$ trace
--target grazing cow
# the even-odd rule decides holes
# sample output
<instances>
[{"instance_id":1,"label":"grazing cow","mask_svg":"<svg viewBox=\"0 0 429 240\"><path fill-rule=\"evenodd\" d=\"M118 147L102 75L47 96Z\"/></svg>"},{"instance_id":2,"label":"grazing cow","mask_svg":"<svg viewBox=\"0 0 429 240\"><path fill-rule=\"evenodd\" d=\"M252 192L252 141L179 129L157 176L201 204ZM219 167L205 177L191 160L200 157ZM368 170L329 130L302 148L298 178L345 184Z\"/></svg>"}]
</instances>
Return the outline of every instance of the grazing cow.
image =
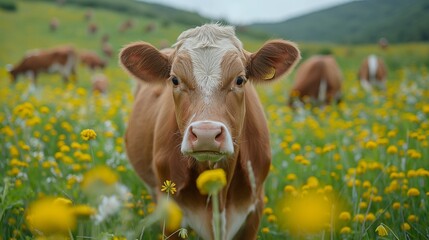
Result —
<instances>
[{"instance_id":1,"label":"grazing cow","mask_svg":"<svg viewBox=\"0 0 429 240\"><path fill-rule=\"evenodd\" d=\"M84 17L85 21L89 21L92 20L93 16L93 14L92 10L87 10L84 15Z\"/></svg>"},{"instance_id":2,"label":"grazing cow","mask_svg":"<svg viewBox=\"0 0 429 240\"><path fill-rule=\"evenodd\" d=\"M373 87L378 88L376 89L384 90L386 87L387 68L382 58L376 56L372 54L365 59L363 61L359 70L358 75L361 85L367 92L371 91Z\"/></svg>"},{"instance_id":3,"label":"grazing cow","mask_svg":"<svg viewBox=\"0 0 429 240\"><path fill-rule=\"evenodd\" d=\"M58 29L59 25L60 24L58 19L56 18L52 18L49 25L50 29L50 31L54 32Z\"/></svg>"},{"instance_id":4,"label":"grazing cow","mask_svg":"<svg viewBox=\"0 0 429 240\"><path fill-rule=\"evenodd\" d=\"M102 45L102 51L105 56L109 58L111 58L113 55L113 49L111 45L109 45L111 44L107 42L103 42Z\"/></svg>"},{"instance_id":5,"label":"grazing cow","mask_svg":"<svg viewBox=\"0 0 429 240\"><path fill-rule=\"evenodd\" d=\"M107 92L108 86L108 80L106 76L106 75L99 73L94 75L93 75L91 79L92 85L92 91L95 93L99 93L104 94Z\"/></svg>"},{"instance_id":6,"label":"grazing cow","mask_svg":"<svg viewBox=\"0 0 429 240\"><path fill-rule=\"evenodd\" d=\"M61 74L63 78L64 82L68 82L69 78L75 79L75 69L77 60L77 56L75 51L73 47L65 46L46 50L35 50L28 53L19 64L15 65L9 72L11 76L12 83L16 82L19 75L24 74L31 78L35 86L37 82L37 75L41 72L48 72L50 73L57 72Z\"/></svg>"},{"instance_id":7,"label":"grazing cow","mask_svg":"<svg viewBox=\"0 0 429 240\"><path fill-rule=\"evenodd\" d=\"M149 33L154 31L156 28L156 24L152 22L150 23L148 23L145 28L145 33Z\"/></svg>"},{"instance_id":8,"label":"grazing cow","mask_svg":"<svg viewBox=\"0 0 429 240\"><path fill-rule=\"evenodd\" d=\"M90 23L88 26L88 33L92 35L96 33L98 30L98 26L94 23Z\"/></svg>"},{"instance_id":9,"label":"grazing cow","mask_svg":"<svg viewBox=\"0 0 429 240\"><path fill-rule=\"evenodd\" d=\"M219 194L220 203L222 239L256 239L260 219L262 215L264 190L263 185L269 171L271 156L269 134L263 109L253 84L273 82L292 69L300 57L299 51L293 43L282 40L267 41L256 53L250 53L244 50L232 27L215 24L207 24L182 32L172 50L167 49L160 51L146 42L139 42L128 45L120 53L120 61L124 69L141 82L135 101L125 137L127 154L135 170L158 198L161 196L161 185L166 179L176 183L177 193L172 196L184 212L184 221L204 239L213 239L211 198L200 194L196 186L196 178L205 170L216 168L225 169L227 181L226 186Z\"/></svg>"},{"instance_id":10,"label":"grazing cow","mask_svg":"<svg viewBox=\"0 0 429 240\"><path fill-rule=\"evenodd\" d=\"M389 44L387 39L383 37L384 38L380 38L378 43L381 49L386 50L388 48Z\"/></svg>"},{"instance_id":11,"label":"grazing cow","mask_svg":"<svg viewBox=\"0 0 429 240\"><path fill-rule=\"evenodd\" d=\"M133 26L134 25L132 20L129 19L127 20L121 24L121 26L119 28L119 32L121 32L121 33L126 31L132 28Z\"/></svg>"},{"instance_id":12,"label":"grazing cow","mask_svg":"<svg viewBox=\"0 0 429 240\"><path fill-rule=\"evenodd\" d=\"M106 64L106 62L94 52L92 51L82 51L84 52L80 52L79 56L81 64L88 67L90 70L103 69L105 68Z\"/></svg>"},{"instance_id":13,"label":"grazing cow","mask_svg":"<svg viewBox=\"0 0 429 240\"><path fill-rule=\"evenodd\" d=\"M327 55L325 56L313 56L299 66L292 89L290 93L289 101L289 105L293 107L309 101L311 103L317 106L323 106L332 102L339 102L341 99L341 88L343 76L339 67L334 57Z\"/></svg>"},{"instance_id":14,"label":"grazing cow","mask_svg":"<svg viewBox=\"0 0 429 240\"><path fill-rule=\"evenodd\" d=\"M104 43L108 43L110 37L109 34L105 33L105 35L104 33L101 39L101 40L102 45Z\"/></svg>"}]
</instances>

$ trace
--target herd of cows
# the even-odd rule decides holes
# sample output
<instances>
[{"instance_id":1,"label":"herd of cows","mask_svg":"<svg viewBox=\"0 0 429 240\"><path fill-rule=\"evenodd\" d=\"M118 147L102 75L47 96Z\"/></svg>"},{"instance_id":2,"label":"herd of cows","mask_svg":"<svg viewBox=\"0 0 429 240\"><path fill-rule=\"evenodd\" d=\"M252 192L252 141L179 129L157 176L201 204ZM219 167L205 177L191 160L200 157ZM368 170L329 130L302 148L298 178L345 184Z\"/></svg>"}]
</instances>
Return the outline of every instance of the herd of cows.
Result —
<instances>
[{"instance_id":1,"label":"herd of cows","mask_svg":"<svg viewBox=\"0 0 429 240\"><path fill-rule=\"evenodd\" d=\"M88 50L77 52L73 46L61 46L50 49L29 51L17 65L7 67L10 76L11 82L15 83L21 75L29 78L34 86L37 85L37 78L40 73L57 73L61 75L65 83L76 80L76 68L79 63L92 71L104 69L107 65L107 61L101 58L96 52ZM103 93L107 92L107 77L100 73L93 75L92 83L93 85L93 91L97 91Z\"/></svg>"},{"instance_id":2,"label":"herd of cows","mask_svg":"<svg viewBox=\"0 0 429 240\"><path fill-rule=\"evenodd\" d=\"M213 239L212 213L209 196L201 195L196 185L196 179L204 170L220 168L226 172L227 184L220 194L221 239L256 239L264 205L264 182L269 172L271 157L269 134L263 108L253 84L272 82L290 73L300 60L300 52L294 43L282 40L267 41L257 52L251 53L243 49L241 41L237 38L233 27L214 24L207 24L183 32L171 49L158 50L149 43L142 42L130 44L122 49L119 55L121 65L125 71L141 83L135 93L135 101L125 135L127 155L135 170L148 186L156 200L162 196L161 188L163 181L169 180L177 184L177 193L172 196L182 209L186 223L205 239ZM309 100L320 105L341 101L342 75L334 56L314 56L301 64L297 71L295 82L291 90L289 104L294 107L300 102ZM90 68L103 68L106 64L93 54L77 54L71 46L30 53L9 71L15 82L19 74L29 75L35 80L39 72L59 72L66 81L75 74L77 59ZM361 86L368 91L375 87L384 89L386 78L386 68L381 58L372 55L363 61L359 74Z\"/></svg>"}]
</instances>

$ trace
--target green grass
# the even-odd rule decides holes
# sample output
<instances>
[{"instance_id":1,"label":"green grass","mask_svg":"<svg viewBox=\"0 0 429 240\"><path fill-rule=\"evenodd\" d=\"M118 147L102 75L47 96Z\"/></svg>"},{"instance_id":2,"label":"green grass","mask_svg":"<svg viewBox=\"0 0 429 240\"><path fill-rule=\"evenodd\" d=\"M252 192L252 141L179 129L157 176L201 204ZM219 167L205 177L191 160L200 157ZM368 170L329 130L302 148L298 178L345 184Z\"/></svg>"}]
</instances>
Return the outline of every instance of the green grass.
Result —
<instances>
[{"instance_id":1,"label":"green grass","mask_svg":"<svg viewBox=\"0 0 429 240\"><path fill-rule=\"evenodd\" d=\"M296 113L285 106L294 74L270 86L259 86L258 90L269 121L273 158L273 164L265 186L267 202L259 234L259 239L378 239L375 228L382 223L389 227L399 239L428 239L428 196L429 116L429 46L424 43L391 45L387 51L382 51L374 45L342 46L314 44L299 45L305 59L314 54L330 51L335 55L344 74L344 102L338 106L330 106L322 110L308 107ZM124 151L123 136L133 100L132 91L133 82L119 67L115 56L104 72L111 82L108 95L102 96L90 93L90 72L83 68L78 68L78 82L74 85L64 86L57 75L40 75L38 90L29 92L29 83L22 77L16 86L10 86L6 69L0 69L0 174L0 239L30 239L35 236L26 223L26 214L30 204L43 195L67 198L71 200L74 206L81 204L99 209L102 194L112 193L119 198L125 195L116 188L125 185L131 194L121 201L121 209L100 224L96 224L94 219L81 219L72 234L75 240L85 237L113 239L139 237L142 229L141 220L154 210L153 201L127 161ZM109 33L112 46L117 51L127 43L140 40L151 42L156 46L164 39L172 43L185 27L173 23L166 29L156 20L132 16L136 26L128 32L119 35L117 28L130 16L101 9L94 10L94 20L99 26L99 32L94 36L87 35L84 14L87 8L26 1L17 1L18 12L0 11L0 32L4 33L0 39L0 65L17 62L28 49L46 48L61 44L71 44L80 49L94 49L100 52L100 41L102 34ZM376 53L384 57L389 67L388 87L386 92L363 93L358 84L356 74L361 60L370 53ZM116 184L99 187L95 196L80 184L86 173L97 164L106 164L118 178ZM303 209L308 209L330 217L317 231L306 225L315 215L308 216ZM145 229L143 239L158 239L162 232L160 223ZM246 49L254 52L261 46L262 40L241 36ZM96 130L97 138L88 142L81 139L80 132L87 128ZM58 32L51 33L47 25L52 17L57 17L61 24ZM154 32L145 34L143 28L153 20L158 27ZM297 207L299 201L305 201L305 194L315 197L306 207ZM351 219L339 220L340 212L349 212ZM413 188L419 191L419 196L409 196L408 191ZM295 229L291 222L301 223L301 229ZM189 239L199 239L191 231ZM410 226L409 230L402 229L404 222ZM104 174L105 179L112 180L112 175ZM395 239L390 231L386 239ZM331 207L325 210L326 202Z\"/></svg>"}]
</instances>

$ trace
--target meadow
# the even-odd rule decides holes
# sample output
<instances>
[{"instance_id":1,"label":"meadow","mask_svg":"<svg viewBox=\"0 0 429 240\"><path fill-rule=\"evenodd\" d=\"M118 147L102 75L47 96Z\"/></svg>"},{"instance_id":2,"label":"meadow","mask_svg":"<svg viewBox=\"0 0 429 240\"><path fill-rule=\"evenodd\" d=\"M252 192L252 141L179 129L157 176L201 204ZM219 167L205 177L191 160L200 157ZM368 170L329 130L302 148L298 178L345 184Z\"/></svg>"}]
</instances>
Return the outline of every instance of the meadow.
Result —
<instances>
[{"instance_id":1,"label":"meadow","mask_svg":"<svg viewBox=\"0 0 429 240\"><path fill-rule=\"evenodd\" d=\"M186 27L178 24L163 25L155 19L125 15L105 10L93 10L94 20L99 26L99 32L89 36L84 18L85 8L19 0L17 12L0 11L0 127L0 240L21 239L163 239L162 221L172 222L176 217L161 214L148 192L127 161L123 137L133 100L132 90L135 83L119 68L116 57L109 59L109 65L103 72L109 79L109 92L104 95L91 92L90 83L92 72L82 67L78 67L77 82L64 85L59 75L40 74L37 89L32 91L28 79L22 78L14 85L10 84L5 65L17 63L27 50L70 43L79 49L93 49L101 54L100 39L104 33L110 33L109 41L117 53L124 44L143 39L159 47L162 42L174 43L175 39ZM392 44L387 50L380 50L377 45L325 45L299 44L304 59L314 54L329 51L336 57L344 75L344 102L321 109L307 105L298 111L292 111L286 104L294 74L271 85L258 86L258 91L264 106L270 129L273 158L269 176L265 184L266 204L258 238L265 239L429 239L429 163L429 43ZM364 93L357 82L357 71L361 60L372 52L384 57L389 69L387 91ZM253 52L262 44L262 40L241 36L245 48ZM118 33L119 24L131 18L136 26L124 33ZM61 20L58 31L50 33L48 25L52 16ZM144 32L145 26L154 22L156 27L153 32ZM199 239L190 229L187 239Z\"/></svg>"}]
</instances>

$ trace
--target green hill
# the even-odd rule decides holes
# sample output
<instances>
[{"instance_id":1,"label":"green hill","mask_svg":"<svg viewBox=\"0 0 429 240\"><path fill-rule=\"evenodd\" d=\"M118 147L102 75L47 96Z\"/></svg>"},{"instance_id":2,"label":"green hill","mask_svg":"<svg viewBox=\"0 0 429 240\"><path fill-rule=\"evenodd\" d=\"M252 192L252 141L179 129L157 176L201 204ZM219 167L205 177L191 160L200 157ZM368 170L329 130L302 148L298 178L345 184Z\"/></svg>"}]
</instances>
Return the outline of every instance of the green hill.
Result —
<instances>
[{"instance_id":1,"label":"green hill","mask_svg":"<svg viewBox=\"0 0 429 240\"><path fill-rule=\"evenodd\" d=\"M424 41L429 41L429 1L425 0L365 0L361 1L355 1L281 22L269 24L258 24L250 25L249 27L269 32L272 36L281 37L297 41L314 42L353 43L373 43L382 37L386 37L390 43L394 43Z\"/></svg>"}]
</instances>

